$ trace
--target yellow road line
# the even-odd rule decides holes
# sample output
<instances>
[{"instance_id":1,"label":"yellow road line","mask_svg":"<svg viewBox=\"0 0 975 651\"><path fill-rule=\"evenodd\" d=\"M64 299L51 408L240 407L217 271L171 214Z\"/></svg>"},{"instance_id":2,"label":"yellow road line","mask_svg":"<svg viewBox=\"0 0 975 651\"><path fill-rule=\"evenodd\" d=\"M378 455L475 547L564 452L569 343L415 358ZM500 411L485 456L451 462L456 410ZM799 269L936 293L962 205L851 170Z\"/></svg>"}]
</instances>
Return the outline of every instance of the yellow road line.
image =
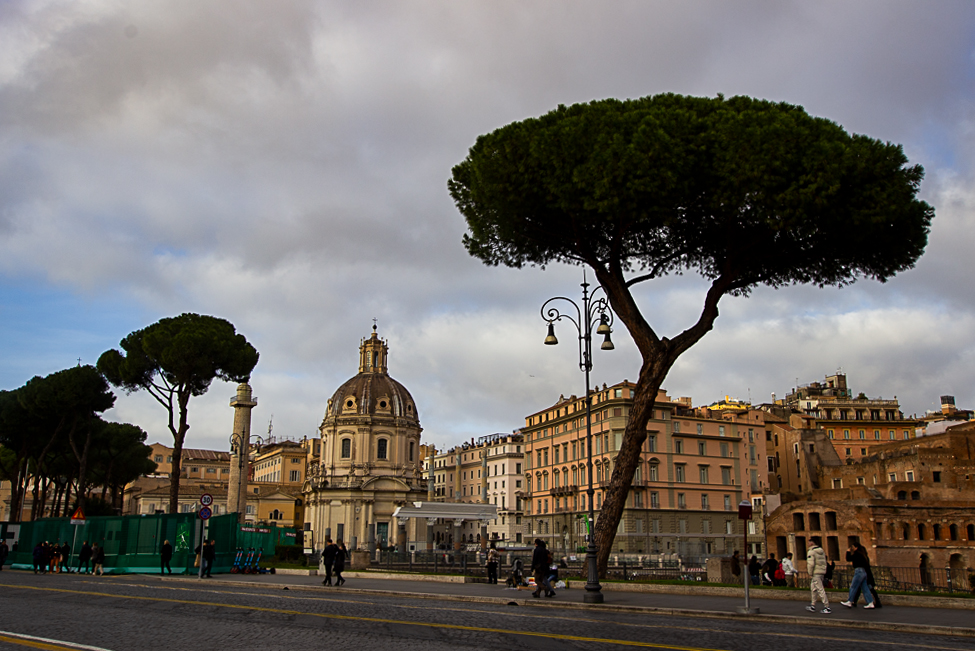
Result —
<instances>
[{"instance_id":1,"label":"yellow road line","mask_svg":"<svg viewBox=\"0 0 975 651\"><path fill-rule=\"evenodd\" d=\"M622 622L576 616L564 616L547 612L543 613L507 612L505 618L542 619L549 621L563 620L578 623L588 623L645 629L677 630L691 632L720 633L761 637L804 638L808 635L770 630L766 631L749 631L700 626ZM283 600L310 601L321 602L324 595L311 591L314 596L283 595L279 593L280 588L268 586L264 592L251 592L211 589L206 590L211 594L260 597L271 597ZM492 611L471 608L433 607L428 605L418 606L403 604L386 605L391 608L445 612L496 614ZM894 641L885 641L871 640L871 644L923 649L951 649L952 647ZM120 585L138 588L177 591L191 591L198 592L200 588L191 588L172 586L159 586L142 583L128 583ZM343 603L365 605L374 605L379 602L363 599L336 598L339 593L328 593L328 603ZM837 637L817 635L818 640L826 641L849 642L850 637ZM819 625L822 621L812 620L809 625Z\"/></svg>"},{"instance_id":2,"label":"yellow road line","mask_svg":"<svg viewBox=\"0 0 975 651\"><path fill-rule=\"evenodd\" d=\"M414 621L308 612L294 610L190 600L143 596L123 595L56 588L5 584L3 587L30 590L113 598L199 606L206 606L289 615L301 615L328 619L423 627L452 630L534 637L560 640L609 644L646 648L665 649L675 651L720 651L715 649L671 645L625 640L619 640L550 633L537 632Z\"/></svg>"}]
</instances>

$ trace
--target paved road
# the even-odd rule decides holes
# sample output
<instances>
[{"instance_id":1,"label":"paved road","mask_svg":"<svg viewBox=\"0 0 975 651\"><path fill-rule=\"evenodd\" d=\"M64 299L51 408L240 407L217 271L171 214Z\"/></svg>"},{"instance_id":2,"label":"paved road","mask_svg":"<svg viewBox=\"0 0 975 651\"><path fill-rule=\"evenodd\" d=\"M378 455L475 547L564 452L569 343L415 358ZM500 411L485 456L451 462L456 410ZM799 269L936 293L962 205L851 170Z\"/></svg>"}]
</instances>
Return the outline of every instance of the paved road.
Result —
<instances>
[{"instance_id":1,"label":"paved road","mask_svg":"<svg viewBox=\"0 0 975 651\"><path fill-rule=\"evenodd\" d=\"M337 648L376 651L385 649L437 651L451 649L507 650L520 648L541 650L639 648L761 650L835 650L868 646L875 649L972 649L973 639L778 623L752 620L605 611L544 603L520 606L441 599L412 599L393 595L357 594L338 588L290 587L269 583L169 580L139 576L99 577L3 572L0 576L0 650L32 648L61 649L93 648L117 651L152 649L225 649L262 651Z\"/></svg>"}]
</instances>

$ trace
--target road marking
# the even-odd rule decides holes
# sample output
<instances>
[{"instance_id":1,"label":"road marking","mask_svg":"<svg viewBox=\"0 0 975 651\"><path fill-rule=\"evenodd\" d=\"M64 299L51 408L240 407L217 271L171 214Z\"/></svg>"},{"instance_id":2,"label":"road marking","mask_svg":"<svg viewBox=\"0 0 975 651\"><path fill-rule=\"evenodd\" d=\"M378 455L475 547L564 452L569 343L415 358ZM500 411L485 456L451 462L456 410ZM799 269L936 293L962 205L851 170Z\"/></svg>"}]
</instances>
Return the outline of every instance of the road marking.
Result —
<instances>
[{"instance_id":1,"label":"road marking","mask_svg":"<svg viewBox=\"0 0 975 651\"><path fill-rule=\"evenodd\" d=\"M614 621L574 616L570 617L539 612L535 613L507 611L505 618L544 619L548 621L561 620L646 629L678 630L692 632L723 633L727 634L791 638L807 638L807 634L771 631L747 631L734 629L670 624L663 625ZM278 594L279 588L268 586L265 592L249 592L211 589L206 591L211 594L258 597L263 598L271 597L284 600L311 601L319 603L327 596L328 603L341 603L373 605L379 605L381 602L364 599L335 598L341 593L316 594L312 596L284 595ZM495 611L479 609L465 608L418 606L403 604L384 604L388 607L409 610L426 610L442 612L477 613L493 615ZM943 650L951 647L894 641L881 641L870 639L871 644L910 648ZM145 589L200 592L200 588L190 588L171 586L159 586L142 583L128 583L120 585ZM850 642L852 638L823 636L817 634L816 638L823 641ZM809 625L820 624L820 620L813 620Z\"/></svg>"},{"instance_id":2,"label":"road marking","mask_svg":"<svg viewBox=\"0 0 975 651\"><path fill-rule=\"evenodd\" d=\"M110 651L104 648L80 644L5 631L0 631L0 642L5 642L18 645L53 651L73 651L77 650L90 651Z\"/></svg>"},{"instance_id":3,"label":"road marking","mask_svg":"<svg viewBox=\"0 0 975 651\"><path fill-rule=\"evenodd\" d=\"M672 645L626 640L619 640L561 634L448 624L356 616L309 612L294 610L171 598L127 595L46 587L1 584L5 587L39 591L123 599L201 606L220 607L230 609L255 611L295 616L300 615L328 619L423 627L439 629L454 630L552 639L570 641L597 643L645 648L664 649L675 651L721 651L716 649Z\"/></svg>"}]
</instances>

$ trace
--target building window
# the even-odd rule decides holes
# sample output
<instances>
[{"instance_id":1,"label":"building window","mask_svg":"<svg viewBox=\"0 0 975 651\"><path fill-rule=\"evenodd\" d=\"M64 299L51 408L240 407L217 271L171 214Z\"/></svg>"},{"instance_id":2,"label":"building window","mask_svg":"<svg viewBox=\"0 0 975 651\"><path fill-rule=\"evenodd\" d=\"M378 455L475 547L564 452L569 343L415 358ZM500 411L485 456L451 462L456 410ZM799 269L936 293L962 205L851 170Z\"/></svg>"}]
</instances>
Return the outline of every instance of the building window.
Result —
<instances>
[{"instance_id":1,"label":"building window","mask_svg":"<svg viewBox=\"0 0 975 651\"><path fill-rule=\"evenodd\" d=\"M701 506L702 510L709 510L709 496L706 494L702 494L701 499Z\"/></svg>"},{"instance_id":2,"label":"building window","mask_svg":"<svg viewBox=\"0 0 975 651\"><path fill-rule=\"evenodd\" d=\"M685 480L685 466L682 464L675 464L675 481L682 484Z\"/></svg>"},{"instance_id":3,"label":"building window","mask_svg":"<svg viewBox=\"0 0 975 651\"><path fill-rule=\"evenodd\" d=\"M345 438L341 440L341 458L346 459L351 458L351 438Z\"/></svg>"},{"instance_id":4,"label":"building window","mask_svg":"<svg viewBox=\"0 0 975 651\"><path fill-rule=\"evenodd\" d=\"M675 449L675 453L679 454L683 454L683 441L678 439L674 440Z\"/></svg>"},{"instance_id":5,"label":"building window","mask_svg":"<svg viewBox=\"0 0 975 651\"><path fill-rule=\"evenodd\" d=\"M721 467L722 481L722 485L731 485L731 468L727 467Z\"/></svg>"},{"instance_id":6,"label":"building window","mask_svg":"<svg viewBox=\"0 0 975 651\"><path fill-rule=\"evenodd\" d=\"M649 472L649 480L654 482L658 481L658 474L659 474L658 470L659 466L655 463L651 463L648 468Z\"/></svg>"},{"instance_id":7,"label":"building window","mask_svg":"<svg viewBox=\"0 0 975 651\"><path fill-rule=\"evenodd\" d=\"M154 458L154 462L158 463L162 463L163 459L163 456L161 455L155 455Z\"/></svg>"},{"instance_id":8,"label":"building window","mask_svg":"<svg viewBox=\"0 0 975 651\"><path fill-rule=\"evenodd\" d=\"M702 441L698 441L698 452L700 456L706 456L707 452L707 449L706 442Z\"/></svg>"},{"instance_id":9,"label":"building window","mask_svg":"<svg viewBox=\"0 0 975 651\"><path fill-rule=\"evenodd\" d=\"M409 446L409 461L414 461L415 442L414 441L410 441Z\"/></svg>"},{"instance_id":10,"label":"building window","mask_svg":"<svg viewBox=\"0 0 975 651\"><path fill-rule=\"evenodd\" d=\"M845 431L844 429L844 439L848 440L851 438L850 434L850 430L846 429Z\"/></svg>"},{"instance_id":11,"label":"building window","mask_svg":"<svg viewBox=\"0 0 975 651\"><path fill-rule=\"evenodd\" d=\"M906 474L906 481L911 482L915 481L914 480L914 472L912 471L907 471Z\"/></svg>"},{"instance_id":12,"label":"building window","mask_svg":"<svg viewBox=\"0 0 975 651\"><path fill-rule=\"evenodd\" d=\"M648 450L650 452L656 452L656 435L650 435L647 440Z\"/></svg>"},{"instance_id":13,"label":"building window","mask_svg":"<svg viewBox=\"0 0 975 651\"><path fill-rule=\"evenodd\" d=\"M699 423L696 426L697 434L703 434L703 425Z\"/></svg>"},{"instance_id":14,"label":"building window","mask_svg":"<svg viewBox=\"0 0 975 651\"><path fill-rule=\"evenodd\" d=\"M300 471L298 470L294 470L290 471L290 481L292 482L296 482L300 481Z\"/></svg>"},{"instance_id":15,"label":"building window","mask_svg":"<svg viewBox=\"0 0 975 651\"><path fill-rule=\"evenodd\" d=\"M650 492L650 507L655 509L660 508L659 497L659 492Z\"/></svg>"},{"instance_id":16,"label":"building window","mask_svg":"<svg viewBox=\"0 0 975 651\"><path fill-rule=\"evenodd\" d=\"M724 510L727 511L732 511L731 496L729 495L724 495L723 502L724 500Z\"/></svg>"},{"instance_id":17,"label":"building window","mask_svg":"<svg viewBox=\"0 0 975 651\"><path fill-rule=\"evenodd\" d=\"M729 449L728 444L724 442L723 441L720 445L720 456L724 458L728 458Z\"/></svg>"},{"instance_id":18,"label":"building window","mask_svg":"<svg viewBox=\"0 0 975 651\"><path fill-rule=\"evenodd\" d=\"M720 425L719 428L719 436L725 436L725 427L724 425Z\"/></svg>"},{"instance_id":19,"label":"building window","mask_svg":"<svg viewBox=\"0 0 975 651\"><path fill-rule=\"evenodd\" d=\"M709 466L700 466L699 468L700 484L709 484Z\"/></svg>"}]
</instances>

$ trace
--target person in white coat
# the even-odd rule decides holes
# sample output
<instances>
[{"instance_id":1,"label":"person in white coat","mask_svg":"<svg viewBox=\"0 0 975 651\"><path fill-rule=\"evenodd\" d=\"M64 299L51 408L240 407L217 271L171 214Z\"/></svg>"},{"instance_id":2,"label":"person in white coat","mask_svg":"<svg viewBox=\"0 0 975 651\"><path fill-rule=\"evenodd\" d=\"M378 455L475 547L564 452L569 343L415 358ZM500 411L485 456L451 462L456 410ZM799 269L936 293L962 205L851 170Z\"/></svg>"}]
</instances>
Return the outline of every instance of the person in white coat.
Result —
<instances>
[{"instance_id":1,"label":"person in white coat","mask_svg":"<svg viewBox=\"0 0 975 651\"><path fill-rule=\"evenodd\" d=\"M808 548L806 557L807 571L810 577L811 603L806 609L811 612L816 612L816 601L818 595L823 605L822 613L827 614L832 613L829 604L828 597L823 585L823 578L826 572L827 566L827 558L824 551L814 539Z\"/></svg>"}]
</instances>

